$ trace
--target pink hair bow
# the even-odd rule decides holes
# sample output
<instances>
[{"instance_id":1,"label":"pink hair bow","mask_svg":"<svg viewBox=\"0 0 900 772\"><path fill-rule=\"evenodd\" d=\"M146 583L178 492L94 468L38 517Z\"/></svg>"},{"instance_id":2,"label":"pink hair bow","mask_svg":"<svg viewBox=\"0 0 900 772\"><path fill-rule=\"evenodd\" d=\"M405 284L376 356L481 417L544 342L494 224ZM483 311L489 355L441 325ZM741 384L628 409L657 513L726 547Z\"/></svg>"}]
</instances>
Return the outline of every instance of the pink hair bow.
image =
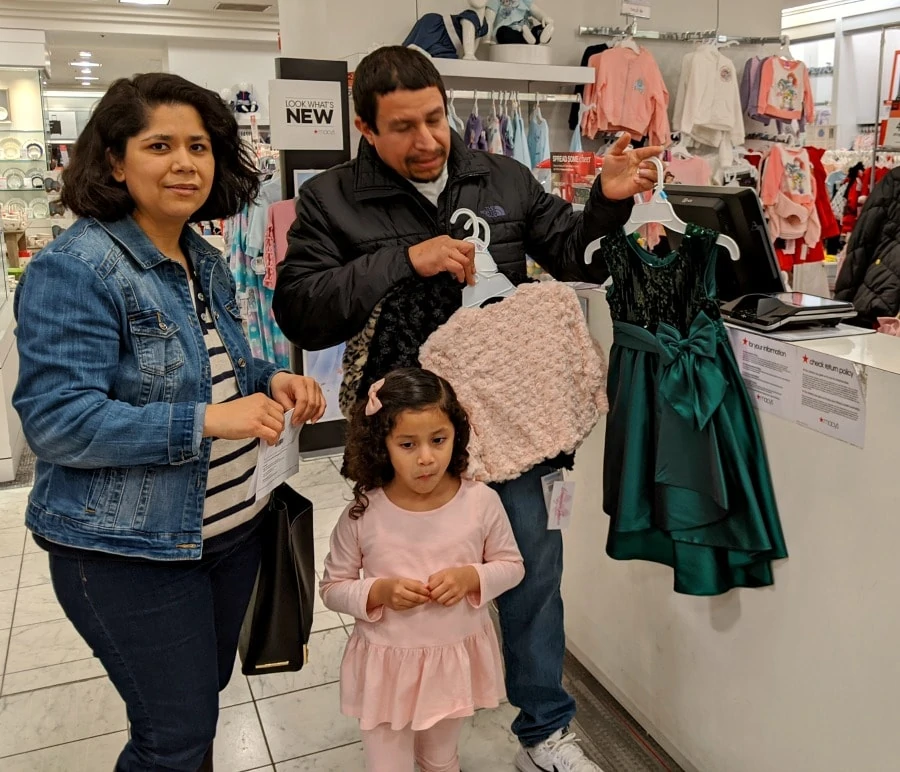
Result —
<instances>
[{"instance_id":1,"label":"pink hair bow","mask_svg":"<svg viewBox=\"0 0 900 772\"><path fill-rule=\"evenodd\" d=\"M385 383L385 379L383 378L373 383L368 392L368 401L365 410L365 416L371 416L377 413L383 406L377 395L378 392Z\"/></svg>"}]
</instances>

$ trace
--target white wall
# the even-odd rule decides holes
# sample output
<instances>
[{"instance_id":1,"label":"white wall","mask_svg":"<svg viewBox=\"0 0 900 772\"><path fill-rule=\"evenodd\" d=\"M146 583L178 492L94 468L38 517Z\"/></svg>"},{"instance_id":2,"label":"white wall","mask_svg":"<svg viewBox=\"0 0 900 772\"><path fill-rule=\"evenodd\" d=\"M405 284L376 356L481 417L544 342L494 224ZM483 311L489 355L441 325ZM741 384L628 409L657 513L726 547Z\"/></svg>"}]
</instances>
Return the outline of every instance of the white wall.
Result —
<instances>
[{"instance_id":1,"label":"white wall","mask_svg":"<svg viewBox=\"0 0 900 772\"><path fill-rule=\"evenodd\" d=\"M179 44L169 44L167 54L167 71L180 75L217 92L223 89L236 89L237 84L243 82L251 84L253 94L260 107L257 118L260 125L268 125L268 80L275 78L275 58L279 55L276 46L240 48L240 44L205 44L194 42L189 45ZM242 115L238 120L247 121Z\"/></svg>"},{"instance_id":2,"label":"white wall","mask_svg":"<svg viewBox=\"0 0 900 772\"><path fill-rule=\"evenodd\" d=\"M41 136L44 131L44 125L41 100L40 83L37 70L0 69L0 88L8 89L9 93L10 109L13 130L23 132L36 132ZM42 138L37 135L33 137L27 137L28 142ZM4 130L0 128L0 136Z\"/></svg>"}]
</instances>

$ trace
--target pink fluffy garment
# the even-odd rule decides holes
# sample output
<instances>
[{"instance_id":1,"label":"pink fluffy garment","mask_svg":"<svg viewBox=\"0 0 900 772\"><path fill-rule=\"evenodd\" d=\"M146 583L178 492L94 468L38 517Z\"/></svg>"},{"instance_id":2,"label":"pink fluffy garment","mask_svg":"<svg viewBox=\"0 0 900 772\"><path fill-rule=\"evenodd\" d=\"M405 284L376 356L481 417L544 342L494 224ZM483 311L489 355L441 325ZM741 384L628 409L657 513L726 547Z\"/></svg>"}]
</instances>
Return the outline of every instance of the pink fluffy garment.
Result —
<instances>
[{"instance_id":1,"label":"pink fluffy garment","mask_svg":"<svg viewBox=\"0 0 900 772\"><path fill-rule=\"evenodd\" d=\"M428 338L420 350L420 364L449 380L469 415L472 428L468 477L487 482L500 482L516 478L542 461L575 451L609 407L605 390L606 364L602 350L592 338L575 291L558 281L521 285L511 297L482 308L462 308Z\"/></svg>"}]
</instances>

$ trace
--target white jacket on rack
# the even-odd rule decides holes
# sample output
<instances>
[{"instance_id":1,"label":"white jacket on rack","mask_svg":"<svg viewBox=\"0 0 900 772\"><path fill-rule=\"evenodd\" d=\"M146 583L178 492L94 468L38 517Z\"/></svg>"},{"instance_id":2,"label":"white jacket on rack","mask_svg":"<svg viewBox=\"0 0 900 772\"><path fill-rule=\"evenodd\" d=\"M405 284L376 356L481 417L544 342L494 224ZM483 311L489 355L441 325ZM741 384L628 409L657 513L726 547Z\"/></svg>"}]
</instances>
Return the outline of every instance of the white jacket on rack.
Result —
<instances>
[{"instance_id":1,"label":"white jacket on rack","mask_svg":"<svg viewBox=\"0 0 900 772\"><path fill-rule=\"evenodd\" d=\"M745 139L743 118L737 74L734 63L713 46L702 46L683 57L681 75L676 97L673 127L699 144L711 146L719 149L719 157L723 166L732 166L734 157L734 147L742 145Z\"/></svg>"}]
</instances>

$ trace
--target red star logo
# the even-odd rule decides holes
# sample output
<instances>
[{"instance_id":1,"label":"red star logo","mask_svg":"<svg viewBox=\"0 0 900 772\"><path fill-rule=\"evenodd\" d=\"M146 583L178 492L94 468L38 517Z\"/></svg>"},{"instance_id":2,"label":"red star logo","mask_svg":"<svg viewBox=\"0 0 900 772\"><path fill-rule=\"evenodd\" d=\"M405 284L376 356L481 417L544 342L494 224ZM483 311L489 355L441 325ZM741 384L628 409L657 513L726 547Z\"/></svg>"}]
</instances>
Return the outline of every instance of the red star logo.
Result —
<instances>
[{"instance_id":1,"label":"red star logo","mask_svg":"<svg viewBox=\"0 0 900 772\"><path fill-rule=\"evenodd\" d=\"M757 400L759 400L762 398L760 397L762 396L758 395L756 396Z\"/></svg>"},{"instance_id":2,"label":"red star logo","mask_svg":"<svg viewBox=\"0 0 900 772\"><path fill-rule=\"evenodd\" d=\"M744 338L743 341L743 345L747 346L748 344L749 346L749 340L746 338Z\"/></svg>"},{"instance_id":3,"label":"red star logo","mask_svg":"<svg viewBox=\"0 0 900 772\"><path fill-rule=\"evenodd\" d=\"M805 364L809 362L809 357L806 355L803 356L803 361Z\"/></svg>"},{"instance_id":4,"label":"red star logo","mask_svg":"<svg viewBox=\"0 0 900 772\"><path fill-rule=\"evenodd\" d=\"M824 423L824 419L823 417L819 417L821 418L819 419L820 423Z\"/></svg>"}]
</instances>

